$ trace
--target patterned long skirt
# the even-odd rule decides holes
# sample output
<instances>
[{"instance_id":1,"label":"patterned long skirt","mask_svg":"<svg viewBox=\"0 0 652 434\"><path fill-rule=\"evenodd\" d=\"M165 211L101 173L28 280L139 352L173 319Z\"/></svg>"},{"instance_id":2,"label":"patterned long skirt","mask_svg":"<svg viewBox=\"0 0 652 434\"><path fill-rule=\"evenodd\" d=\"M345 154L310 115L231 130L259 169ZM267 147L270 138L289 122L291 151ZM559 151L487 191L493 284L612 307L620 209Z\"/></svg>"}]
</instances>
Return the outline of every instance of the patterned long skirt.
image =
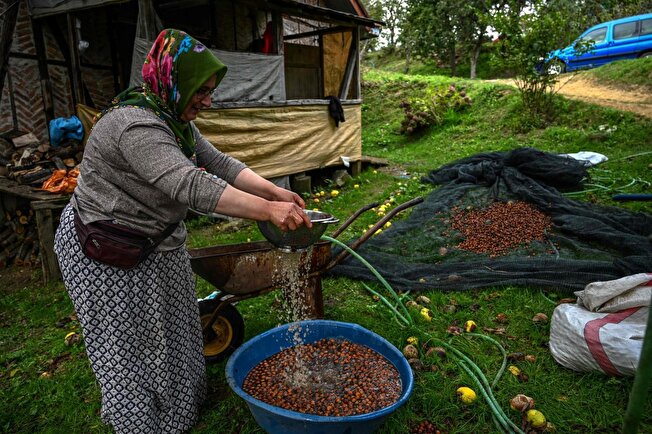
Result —
<instances>
[{"instance_id":1,"label":"patterned long skirt","mask_svg":"<svg viewBox=\"0 0 652 434\"><path fill-rule=\"evenodd\" d=\"M117 433L179 433L189 430L195 422L206 391L206 375L201 330L194 278L186 249L182 248L167 252L154 252L133 270L124 270L99 263L86 257L83 253L74 227L72 206L68 205L64 210L55 237L55 247L65 286L72 300L83 331L87 353L102 393L102 417L105 423L112 425Z\"/></svg>"}]
</instances>

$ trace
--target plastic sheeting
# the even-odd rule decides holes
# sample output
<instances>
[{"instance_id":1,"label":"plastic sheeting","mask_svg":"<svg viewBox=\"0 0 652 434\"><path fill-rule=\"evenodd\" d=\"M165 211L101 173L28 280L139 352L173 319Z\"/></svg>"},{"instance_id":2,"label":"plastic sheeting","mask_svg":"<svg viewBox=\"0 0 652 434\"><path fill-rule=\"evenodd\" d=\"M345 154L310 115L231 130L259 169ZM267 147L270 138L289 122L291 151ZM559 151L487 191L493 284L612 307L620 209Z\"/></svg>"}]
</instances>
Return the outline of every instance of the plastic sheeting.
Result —
<instances>
[{"instance_id":1,"label":"plastic sheeting","mask_svg":"<svg viewBox=\"0 0 652 434\"><path fill-rule=\"evenodd\" d=\"M352 161L358 161L362 158L361 141L361 108L359 104L342 106L347 120L336 127L333 119L329 116L327 103L322 104L228 109L211 109L202 111L195 123L205 137L220 150L246 163L250 168L263 177L268 178L294 174L329 166L342 164L341 157L347 157Z\"/></svg>"},{"instance_id":2,"label":"plastic sheeting","mask_svg":"<svg viewBox=\"0 0 652 434\"><path fill-rule=\"evenodd\" d=\"M324 95L330 95L339 97L340 88L346 71L347 62L352 41L352 32L340 32L342 33L327 34L323 36L324 76Z\"/></svg>"},{"instance_id":3,"label":"plastic sheeting","mask_svg":"<svg viewBox=\"0 0 652 434\"><path fill-rule=\"evenodd\" d=\"M233 52L213 49L212 52L229 68L213 97L213 103L228 102L259 101L282 101L286 100L283 56L241 52ZM135 38L130 82L130 86L140 85L142 83L141 68L148 52L154 42L139 38Z\"/></svg>"},{"instance_id":4,"label":"plastic sheeting","mask_svg":"<svg viewBox=\"0 0 652 434\"><path fill-rule=\"evenodd\" d=\"M220 150L242 161L258 174L266 178L274 178L329 166L342 164L342 157L347 157L347 161L358 161L362 158L361 141L361 106L357 104L344 104L343 108L347 121L336 127L335 122L328 113L328 104L326 100L323 104L268 107L221 109L209 109L201 111L195 123L204 136ZM90 131L92 118L98 111L80 104L77 108L77 115L81 120L86 132Z\"/></svg>"}]
</instances>

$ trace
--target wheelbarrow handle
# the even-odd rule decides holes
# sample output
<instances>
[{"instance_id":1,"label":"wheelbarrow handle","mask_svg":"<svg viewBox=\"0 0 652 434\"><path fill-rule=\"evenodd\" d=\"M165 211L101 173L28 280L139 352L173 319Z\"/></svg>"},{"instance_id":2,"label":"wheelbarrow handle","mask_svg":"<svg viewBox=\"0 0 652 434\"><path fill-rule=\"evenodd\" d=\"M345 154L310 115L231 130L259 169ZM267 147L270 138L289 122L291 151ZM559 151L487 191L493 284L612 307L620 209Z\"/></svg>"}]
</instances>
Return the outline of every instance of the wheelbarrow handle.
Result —
<instances>
[{"instance_id":1,"label":"wheelbarrow handle","mask_svg":"<svg viewBox=\"0 0 652 434\"><path fill-rule=\"evenodd\" d=\"M379 206L379 202L375 202L364 206L358 210L351 216L338 228L331 234L331 237L336 238L355 220L364 212L368 211L368 210Z\"/></svg>"},{"instance_id":2,"label":"wheelbarrow handle","mask_svg":"<svg viewBox=\"0 0 652 434\"><path fill-rule=\"evenodd\" d=\"M392 210L369 229L357 240L349 246L352 250L356 250L359 246L370 238L373 234L398 213L404 210L425 201L422 197L417 197L398 206ZM350 255L347 250L343 250L337 257L330 261L323 270L319 270L319 273L323 273L331 269L340 262Z\"/></svg>"}]
</instances>

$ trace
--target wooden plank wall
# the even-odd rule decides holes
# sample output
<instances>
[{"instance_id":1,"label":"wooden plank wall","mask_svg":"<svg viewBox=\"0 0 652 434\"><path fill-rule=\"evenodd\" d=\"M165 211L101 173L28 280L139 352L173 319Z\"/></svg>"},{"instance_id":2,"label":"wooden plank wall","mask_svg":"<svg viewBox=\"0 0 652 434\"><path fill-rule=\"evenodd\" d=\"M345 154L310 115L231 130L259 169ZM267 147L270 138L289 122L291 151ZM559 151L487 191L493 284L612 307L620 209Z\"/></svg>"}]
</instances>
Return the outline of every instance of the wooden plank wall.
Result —
<instances>
[{"instance_id":1,"label":"wooden plank wall","mask_svg":"<svg viewBox=\"0 0 652 434\"><path fill-rule=\"evenodd\" d=\"M39 75L38 63L36 59L9 56L8 74L10 74L18 129L27 132L33 132L44 143L49 142L49 136ZM76 113L72 98L68 72L65 66L49 64L48 68L52 91L55 117L68 117ZM95 105L99 107L105 107L115 94L113 77L111 71L83 68L82 73L84 80ZM26 1L21 1L12 47L10 52L36 56L33 34ZM0 133L13 129L13 120L8 81L6 77L0 104ZM61 51L47 25L43 25L46 52L48 60L65 61ZM108 51L101 56L110 56ZM110 64L110 57L106 63Z\"/></svg>"},{"instance_id":2,"label":"wooden plank wall","mask_svg":"<svg viewBox=\"0 0 652 434\"><path fill-rule=\"evenodd\" d=\"M296 99L323 98L322 73L320 55L320 47L314 46L287 43L284 45L285 59L285 72L286 96L287 100Z\"/></svg>"}]
</instances>

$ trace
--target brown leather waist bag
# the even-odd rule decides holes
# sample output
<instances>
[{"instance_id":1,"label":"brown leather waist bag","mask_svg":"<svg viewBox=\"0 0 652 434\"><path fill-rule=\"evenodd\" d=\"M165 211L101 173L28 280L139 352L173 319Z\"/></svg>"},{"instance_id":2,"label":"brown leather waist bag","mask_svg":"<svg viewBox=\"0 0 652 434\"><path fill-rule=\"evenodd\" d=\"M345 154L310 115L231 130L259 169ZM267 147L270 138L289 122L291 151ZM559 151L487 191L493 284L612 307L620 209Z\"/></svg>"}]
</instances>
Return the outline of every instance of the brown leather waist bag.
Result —
<instances>
[{"instance_id":1,"label":"brown leather waist bag","mask_svg":"<svg viewBox=\"0 0 652 434\"><path fill-rule=\"evenodd\" d=\"M86 225L82 222L76 210L74 216L75 227L80 241L83 253L88 257L102 263L124 269L132 269L147 258L150 253L166 238L175 230L178 224L169 225L160 236L152 238L141 232L108 220L92 222Z\"/></svg>"}]
</instances>

